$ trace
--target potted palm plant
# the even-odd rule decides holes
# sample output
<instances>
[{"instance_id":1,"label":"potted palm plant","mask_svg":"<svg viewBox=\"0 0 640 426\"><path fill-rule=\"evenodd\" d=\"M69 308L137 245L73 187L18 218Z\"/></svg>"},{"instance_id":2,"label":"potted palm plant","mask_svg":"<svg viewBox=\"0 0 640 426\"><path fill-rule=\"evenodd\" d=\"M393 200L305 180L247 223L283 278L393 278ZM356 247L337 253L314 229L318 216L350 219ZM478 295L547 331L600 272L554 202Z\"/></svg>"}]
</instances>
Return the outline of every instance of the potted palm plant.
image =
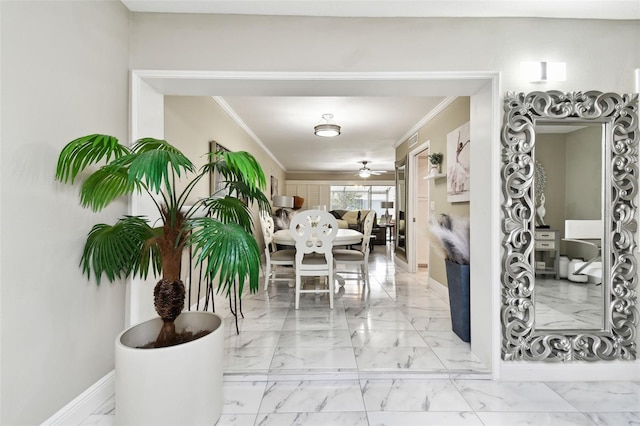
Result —
<instances>
[{"instance_id":1,"label":"potted palm plant","mask_svg":"<svg viewBox=\"0 0 640 426\"><path fill-rule=\"evenodd\" d=\"M146 278L150 273L161 276L154 290L154 305L159 317L125 330L116 340L116 419L118 424L214 424L221 412L223 334L221 316L210 312L182 312L185 302L185 286L181 279L183 253L188 249L196 264L202 265L204 273L211 281L218 280L218 292L230 296L235 288L239 298L247 281L251 292L257 291L261 252L251 232L253 222L249 207L240 199L256 202L261 210L270 208L263 191L267 184L263 171L253 156L245 152L209 152L208 162L198 170L184 154L164 140L143 137L130 147L124 146L113 136L93 134L73 140L62 149L57 162L56 180L73 185L81 176L80 204L95 211L101 210L120 197L136 193L148 195L156 206L160 220L153 223L144 216L125 216L112 225L96 224L88 234L80 264L87 277L94 276L98 284L104 276L110 281L135 276ZM215 170L224 178L224 197L216 194L187 206L187 201L196 184ZM180 193L176 185L180 178L189 180Z\"/></svg>"},{"instance_id":2,"label":"potted palm plant","mask_svg":"<svg viewBox=\"0 0 640 426\"><path fill-rule=\"evenodd\" d=\"M432 241L437 244L433 245L439 250L445 259L446 272L452 324L452 331L465 342L470 342L471 337L470 328L470 231L468 218L464 218L441 213L437 220L431 220L430 232L433 237Z\"/></svg>"}]
</instances>

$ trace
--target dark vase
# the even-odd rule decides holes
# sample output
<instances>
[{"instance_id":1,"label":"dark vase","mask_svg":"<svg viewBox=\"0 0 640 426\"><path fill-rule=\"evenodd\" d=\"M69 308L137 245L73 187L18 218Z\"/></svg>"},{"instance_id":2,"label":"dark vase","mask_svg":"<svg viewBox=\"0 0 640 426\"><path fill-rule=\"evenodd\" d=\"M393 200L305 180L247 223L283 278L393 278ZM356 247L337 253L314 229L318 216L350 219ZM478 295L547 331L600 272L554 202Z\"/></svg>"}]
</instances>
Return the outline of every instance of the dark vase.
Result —
<instances>
[{"instance_id":1,"label":"dark vase","mask_svg":"<svg viewBox=\"0 0 640 426\"><path fill-rule=\"evenodd\" d=\"M470 266L458 264L445 259L449 298L452 323L452 328L455 334L465 342L470 342L471 338L470 331Z\"/></svg>"}]
</instances>

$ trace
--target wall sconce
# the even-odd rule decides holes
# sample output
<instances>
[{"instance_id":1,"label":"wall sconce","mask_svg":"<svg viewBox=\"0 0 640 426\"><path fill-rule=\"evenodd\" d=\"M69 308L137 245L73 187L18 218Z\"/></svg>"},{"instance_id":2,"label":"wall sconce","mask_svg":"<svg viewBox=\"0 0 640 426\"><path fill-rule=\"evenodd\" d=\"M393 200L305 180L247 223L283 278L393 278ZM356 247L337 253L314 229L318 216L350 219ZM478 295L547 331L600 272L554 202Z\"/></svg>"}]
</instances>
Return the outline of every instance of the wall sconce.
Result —
<instances>
[{"instance_id":1,"label":"wall sconce","mask_svg":"<svg viewBox=\"0 0 640 426\"><path fill-rule=\"evenodd\" d=\"M562 62L522 62L522 70L530 83L545 83L551 81L566 81L566 63Z\"/></svg>"}]
</instances>

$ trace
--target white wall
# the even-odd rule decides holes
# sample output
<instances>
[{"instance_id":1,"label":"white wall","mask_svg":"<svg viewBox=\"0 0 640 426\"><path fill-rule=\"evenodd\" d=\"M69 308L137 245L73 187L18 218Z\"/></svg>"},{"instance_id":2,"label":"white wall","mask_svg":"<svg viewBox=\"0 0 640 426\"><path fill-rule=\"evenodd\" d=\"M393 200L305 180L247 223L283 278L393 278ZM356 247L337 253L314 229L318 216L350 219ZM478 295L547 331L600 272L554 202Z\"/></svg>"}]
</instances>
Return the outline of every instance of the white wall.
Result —
<instances>
[{"instance_id":1,"label":"white wall","mask_svg":"<svg viewBox=\"0 0 640 426\"><path fill-rule=\"evenodd\" d=\"M134 13L131 64L133 69L260 71L501 71L501 87L505 90L593 90L629 92L634 90L634 69L640 67L640 24L636 21L622 21L513 18L491 19L417 19L277 17L265 16L231 16ZM544 86L525 82L520 67L520 62L531 60L566 61L568 82Z\"/></svg>"},{"instance_id":2,"label":"white wall","mask_svg":"<svg viewBox=\"0 0 640 426\"><path fill-rule=\"evenodd\" d=\"M63 187L53 180L57 155L66 142L85 134L96 132L111 133L126 142L128 130L128 66L129 14L120 2L4 2L0 3L2 52L1 77L1 156L0 179L1 223L1 270L0 274L2 359L1 370L1 425L39 424L110 371L114 363L113 340L124 324L125 287L123 282L111 284L105 281L99 286L82 275L78 266L85 235L96 222L112 222L127 210L125 203L119 203L99 214L79 208L77 188Z\"/></svg>"}]
</instances>

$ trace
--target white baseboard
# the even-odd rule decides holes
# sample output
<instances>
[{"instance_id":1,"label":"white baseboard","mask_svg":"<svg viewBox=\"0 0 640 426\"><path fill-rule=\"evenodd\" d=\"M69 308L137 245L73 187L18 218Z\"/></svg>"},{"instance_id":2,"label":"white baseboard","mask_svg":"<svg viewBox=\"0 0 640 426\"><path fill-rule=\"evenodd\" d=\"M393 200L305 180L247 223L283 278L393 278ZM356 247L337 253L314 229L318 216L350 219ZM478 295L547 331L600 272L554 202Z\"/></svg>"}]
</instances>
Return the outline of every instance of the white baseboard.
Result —
<instances>
[{"instance_id":1,"label":"white baseboard","mask_svg":"<svg viewBox=\"0 0 640 426\"><path fill-rule=\"evenodd\" d=\"M448 292L448 287L447 287L441 283L430 277L429 278L429 288L433 290L435 292L440 296L448 300L449 295Z\"/></svg>"},{"instance_id":2,"label":"white baseboard","mask_svg":"<svg viewBox=\"0 0 640 426\"><path fill-rule=\"evenodd\" d=\"M394 255L394 262L395 266L402 268L405 271L409 271L409 267L408 263L400 258L396 255Z\"/></svg>"},{"instance_id":3,"label":"white baseboard","mask_svg":"<svg viewBox=\"0 0 640 426\"><path fill-rule=\"evenodd\" d=\"M106 375L91 386L41 424L46 426L53 425L78 425L94 412L112 396L115 392L115 371L113 370Z\"/></svg>"},{"instance_id":4,"label":"white baseboard","mask_svg":"<svg viewBox=\"0 0 640 426\"><path fill-rule=\"evenodd\" d=\"M582 362L568 363L553 363L518 361L501 361L500 368L500 381L640 381L640 361L631 361Z\"/></svg>"}]
</instances>

